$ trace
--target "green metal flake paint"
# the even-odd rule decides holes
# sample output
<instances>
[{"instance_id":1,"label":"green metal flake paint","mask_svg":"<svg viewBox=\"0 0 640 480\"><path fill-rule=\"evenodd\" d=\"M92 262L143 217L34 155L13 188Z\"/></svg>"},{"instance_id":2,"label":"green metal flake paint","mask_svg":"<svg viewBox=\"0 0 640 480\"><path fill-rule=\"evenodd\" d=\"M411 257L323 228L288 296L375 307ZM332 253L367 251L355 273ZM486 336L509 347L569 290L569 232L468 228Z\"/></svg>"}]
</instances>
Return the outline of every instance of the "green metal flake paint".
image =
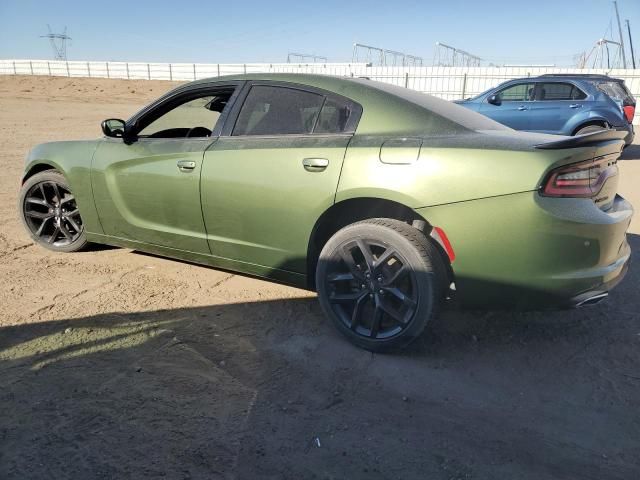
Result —
<instances>
[{"instance_id":1,"label":"green metal flake paint","mask_svg":"<svg viewBox=\"0 0 640 480\"><path fill-rule=\"evenodd\" d=\"M308 287L315 259L308 257L326 220L339 219L349 204L402 207L423 224L427 236L434 225L444 230L457 256L452 268L457 294L470 304L563 301L614 283L623 273L630 253L625 237L633 208L616 193L618 176L609 178L602 190L609 206L606 210L592 198L548 198L538 192L551 169L607 156L614 165L623 141L612 136L594 136L592 141L570 142L563 146L552 146L561 137L513 131L466 109L422 94L366 80L291 74L255 74L202 80L178 87L128 121L130 129L174 96L223 86L236 90L210 138L103 138L95 141L55 142L36 146L27 157L24 178L44 168L55 168L67 178L80 210L88 240L127 247ZM241 104L234 101L244 95L253 82L265 82L348 99L363 109L354 133L234 136L230 133ZM376 217L376 211L362 210L348 213L358 218Z\"/></svg>"}]
</instances>

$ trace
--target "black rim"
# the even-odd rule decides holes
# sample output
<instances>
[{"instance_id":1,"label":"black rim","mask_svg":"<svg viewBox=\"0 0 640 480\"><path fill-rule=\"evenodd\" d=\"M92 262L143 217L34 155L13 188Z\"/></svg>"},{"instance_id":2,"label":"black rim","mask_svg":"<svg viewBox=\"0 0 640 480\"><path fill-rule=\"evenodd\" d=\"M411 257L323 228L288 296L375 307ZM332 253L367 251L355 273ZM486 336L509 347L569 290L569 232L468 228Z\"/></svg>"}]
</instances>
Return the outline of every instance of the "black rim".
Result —
<instances>
[{"instance_id":1,"label":"black rim","mask_svg":"<svg viewBox=\"0 0 640 480\"><path fill-rule=\"evenodd\" d=\"M66 246L76 241L81 234L83 227L75 199L68 189L53 181L45 181L36 184L30 188L25 197L23 207L24 215L27 224L32 233L42 241L55 246Z\"/></svg>"},{"instance_id":2,"label":"black rim","mask_svg":"<svg viewBox=\"0 0 640 480\"><path fill-rule=\"evenodd\" d=\"M359 238L345 243L336 249L325 278L327 297L330 307L347 328L359 335L373 339L386 339L397 335L408 327L415 314L418 303L418 292L415 273L404 257L391 246L378 241Z\"/></svg>"}]
</instances>

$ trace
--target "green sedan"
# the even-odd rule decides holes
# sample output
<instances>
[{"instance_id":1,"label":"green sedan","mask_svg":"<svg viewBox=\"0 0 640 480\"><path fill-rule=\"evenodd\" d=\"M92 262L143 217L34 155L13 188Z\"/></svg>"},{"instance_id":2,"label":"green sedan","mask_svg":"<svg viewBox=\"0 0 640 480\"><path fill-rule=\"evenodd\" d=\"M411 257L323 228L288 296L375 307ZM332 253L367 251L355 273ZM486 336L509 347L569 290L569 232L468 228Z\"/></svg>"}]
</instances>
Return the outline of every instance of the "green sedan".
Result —
<instances>
[{"instance_id":1,"label":"green sedan","mask_svg":"<svg viewBox=\"0 0 640 480\"><path fill-rule=\"evenodd\" d=\"M58 252L75 252L91 242L120 246L253 275L317 291L321 307L337 328L358 346L377 352L402 347L420 335L445 299L472 306L550 307L583 305L598 302L625 274L631 252L625 236L634 210L617 192L619 173L616 163L624 144L620 132L606 131L571 138L516 132L467 109L424 94L364 79L309 75L267 74L223 77L193 82L174 89L126 121L111 118L102 123L103 139L49 143L36 146L27 156L18 208L26 229L38 244Z\"/></svg>"}]
</instances>

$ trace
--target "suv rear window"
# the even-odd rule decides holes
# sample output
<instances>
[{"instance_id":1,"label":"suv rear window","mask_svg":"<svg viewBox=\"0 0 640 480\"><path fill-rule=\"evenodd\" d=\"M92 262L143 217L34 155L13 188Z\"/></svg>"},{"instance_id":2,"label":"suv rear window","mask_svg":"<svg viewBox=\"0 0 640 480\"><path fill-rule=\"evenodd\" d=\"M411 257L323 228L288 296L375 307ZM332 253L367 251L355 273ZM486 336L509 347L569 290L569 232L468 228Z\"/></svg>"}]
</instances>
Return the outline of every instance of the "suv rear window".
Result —
<instances>
[{"instance_id":1,"label":"suv rear window","mask_svg":"<svg viewBox=\"0 0 640 480\"><path fill-rule=\"evenodd\" d=\"M585 99L587 95L574 85L569 83L549 82L551 83L541 83L538 87L537 100L544 101L573 100L580 100Z\"/></svg>"}]
</instances>

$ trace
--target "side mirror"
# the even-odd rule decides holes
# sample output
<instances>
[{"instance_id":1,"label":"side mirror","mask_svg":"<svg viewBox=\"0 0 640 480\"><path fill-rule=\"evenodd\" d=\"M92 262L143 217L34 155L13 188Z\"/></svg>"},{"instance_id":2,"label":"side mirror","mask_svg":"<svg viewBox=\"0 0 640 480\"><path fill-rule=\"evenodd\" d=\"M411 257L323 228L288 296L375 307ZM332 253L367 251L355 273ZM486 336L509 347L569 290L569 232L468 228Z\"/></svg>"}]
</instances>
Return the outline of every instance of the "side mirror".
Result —
<instances>
[{"instance_id":1,"label":"side mirror","mask_svg":"<svg viewBox=\"0 0 640 480\"><path fill-rule=\"evenodd\" d=\"M502 104L500 97L497 95L492 95L488 97L487 102L490 104L498 106Z\"/></svg>"},{"instance_id":2,"label":"side mirror","mask_svg":"<svg viewBox=\"0 0 640 480\"><path fill-rule=\"evenodd\" d=\"M102 131L105 136L115 138L124 138L125 134L126 125L124 121L120 119L106 119L101 124Z\"/></svg>"}]
</instances>

